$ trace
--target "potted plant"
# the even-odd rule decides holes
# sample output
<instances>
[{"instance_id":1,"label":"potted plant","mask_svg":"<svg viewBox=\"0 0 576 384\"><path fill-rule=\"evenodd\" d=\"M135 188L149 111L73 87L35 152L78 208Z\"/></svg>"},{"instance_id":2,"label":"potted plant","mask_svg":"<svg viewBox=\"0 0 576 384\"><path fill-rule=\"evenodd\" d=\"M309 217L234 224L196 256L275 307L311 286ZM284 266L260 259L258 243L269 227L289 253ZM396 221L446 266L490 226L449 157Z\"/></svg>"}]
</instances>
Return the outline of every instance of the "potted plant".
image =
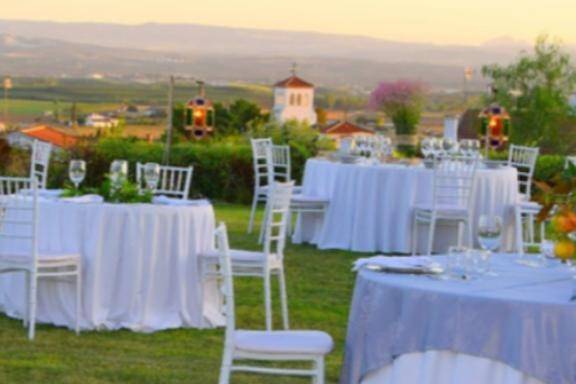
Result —
<instances>
[{"instance_id":1,"label":"potted plant","mask_svg":"<svg viewBox=\"0 0 576 384\"><path fill-rule=\"evenodd\" d=\"M370 97L369 102L371 108L378 110L382 110L392 121L394 125L397 138L397 145L400 150L406 149L413 150L417 143L417 126L420 121L422 109L424 101L425 87L423 83L417 81L401 80L391 82L382 82L375 88Z\"/></svg>"}]
</instances>

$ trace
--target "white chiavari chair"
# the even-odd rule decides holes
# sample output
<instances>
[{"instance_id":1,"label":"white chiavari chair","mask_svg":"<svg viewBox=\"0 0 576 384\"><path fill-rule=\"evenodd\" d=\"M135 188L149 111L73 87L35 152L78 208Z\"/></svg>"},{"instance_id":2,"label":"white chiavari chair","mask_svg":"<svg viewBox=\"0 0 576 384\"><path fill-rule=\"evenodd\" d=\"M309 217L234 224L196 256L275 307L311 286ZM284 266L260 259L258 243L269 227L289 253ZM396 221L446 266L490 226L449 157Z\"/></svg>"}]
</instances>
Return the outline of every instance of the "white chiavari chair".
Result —
<instances>
[{"instance_id":1,"label":"white chiavari chair","mask_svg":"<svg viewBox=\"0 0 576 384\"><path fill-rule=\"evenodd\" d=\"M274 170L272 158L273 157L272 150L273 144L271 138L265 138L263 139L251 139L254 171L254 183L255 181L253 199L248 227L248 233L251 233L253 229L258 203L262 202L266 203L268 196L270 185L272 185L274 180Z\"/></svg>"},{"instance_id":2,"label":"white chiavari chair","mask_svg":"<svg viewBox=\"0 0 576 384\"><path fill-rule=\"evenodd\" d=\"M473 198L473 192L476 170L478 162L465 157L447 157L443 158L436 158L434 162L432 200L430 204L419 204L414 207L413 216L412 241L412 254L416 255L418 240L418 224L425 224L429 225L426 254L431 256L437 223L441 221L450 221L458 223L458 246L463 244L463 233L462 226L466 227L468 245L473 245L472 220L470 213L470 209Z\"/></svg>"},{"instance_id":3,"label":"white chiavari chair","mask_svg":"<svg viewBox=\"0 0 576 384\"><path fill-rule=\"evenodd\" d=\"M38 181L38 188L42 189L46 189L47 183L49 165L52 149L52 144L44 142L38 140L34 140L32 146L30 173L30 177L36 177Z\"/></svg>"},{"instance_id":4,"label":"white chiavari chair","mask_svg":"<svg viewBox=\"0 0 576 384\"><path fill-rule=\"evenodd\" d=\"M539 148L533 147L520 146L512 144L509 150L508 165L516 168L518 172L518 181L520 190L521 200L530 202L532 189L532 181L537 160L539 153Z\"/></svg>"},{"instance_id":5,"label":"white chiavari chair","mask_svg":"<svg viewBox=\"0 0 576 384\"><path fill-rule=\"evenodd\" d=\"M245 372L259 374L282 375L312 377L314 384L324 384L325 357L333 348L333 341L329 334L319 331L302 330L284 331L274 331L236 330L233 275L236 275L234 264L233 252L229 248L228 239L225 224L220 224L216 231L217 252L219 260L218 271L220 275L224 300L224 311L226 319L226 325L224 349L219 381L219 384L229 384L232 372ZM257 366L255 361L284 362L306 362L311 364L311 368L280 368L269 366ZM250 360L253 364L235 364L235 361Z\"/></svg>"},{"instance_id":6,"label":"white chiavari chair","mask_svg":"<svg viewBox=\"0 0 576 384\"><path fill-rule=\"evenodd\" d=\"M70 278L75 278L76 294L76 321L75 330L78 334L80 330L81 301L81 258L79 254L42 253L38 248L38 232L39 218L38 195L38 181L34 178L2 178L0 180L0 274L11 273L25 273L26 297L25 313L23 313L24 325L28 327L28 337L31 341L35 336L38 280L45 278L56 280L63 278L65 282L69 283ZM22 189L29 189L32 193L25 196L17 193Z\"/></svg>"},{"instance_id":7,"label":"white chiavari chair","mask_svg":"<svg viewBox=\"0 0 576 384\"><path fill-rule=\"evenodd\" d=\"M160 173L157 187L154 191L154 195L163 195L171 197L175 197L184 200L188 199L190 191L193 175L193 167L160 166ZM144 179L144 164L140 163L137 163L136 168L136 177L138 186L142 189L146 188L146 183Z\"/></svg>"},{"instance_id":8,"label":"white chiavari chair","mask_svg":"<svg viewBox=\"0 0 576 384\"><path fill-rule=\"evenodd\" d=\"M272 312L271 279L274 274L278 277L280 292L280 297L283 325L285 329L289 329L288 303L284 270L284 251L286 240L287 225L290 200L294 183L275 183L271 191L265 216L265 230L263 251L259 252L240 250L230 250L233 272L235 276L244 276L263 278L264 286L266 320L266 329L272 330ZM210 252L202 256L203 262L202 273L204 281L213 274L214 268L218 261L217 253Z\"/></svg>"}]
</instances>

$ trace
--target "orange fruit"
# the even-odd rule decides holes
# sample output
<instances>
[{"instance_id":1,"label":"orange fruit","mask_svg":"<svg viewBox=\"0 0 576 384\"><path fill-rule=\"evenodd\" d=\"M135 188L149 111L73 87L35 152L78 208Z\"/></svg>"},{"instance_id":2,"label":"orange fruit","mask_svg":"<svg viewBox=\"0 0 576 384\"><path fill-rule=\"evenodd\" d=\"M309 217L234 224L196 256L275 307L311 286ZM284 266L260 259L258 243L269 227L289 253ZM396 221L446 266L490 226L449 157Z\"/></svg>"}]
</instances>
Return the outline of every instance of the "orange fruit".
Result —
<instances>
[{"instance_id":1,"label":"orange fruit","mask_svg":"<svg viewBox=\"0 0 576 384\"><path fill-rule=\"evenodd\" d=\"M576 250L576 247L574 243L568 240L561 240L555 244L554 250L556 257L557 257L563 260L566 260L573 257Z\"/></svg>"},{"instance_id":2,"label":"orange fruit","mask_svg":"<svg viewBox=\"0 0 576 384\"><path fill-rule=\"evenodd\" d=\"M555 230L559 232L566 233L571 232L574 228L571 218L563 214L557 214L552 220L552 224Z\"/></svg>"},{"instance_id":3,"label":"orange fruit","mask_svg":"<svg viewBox=\"0 0 576 384\"><path fill-rule=\"evenodd\" d=\"M572 227L572 231L576 230L576 213L572 211L568 211L566 214L566 217L571 221Z\"/></svg>"}]
</instances>

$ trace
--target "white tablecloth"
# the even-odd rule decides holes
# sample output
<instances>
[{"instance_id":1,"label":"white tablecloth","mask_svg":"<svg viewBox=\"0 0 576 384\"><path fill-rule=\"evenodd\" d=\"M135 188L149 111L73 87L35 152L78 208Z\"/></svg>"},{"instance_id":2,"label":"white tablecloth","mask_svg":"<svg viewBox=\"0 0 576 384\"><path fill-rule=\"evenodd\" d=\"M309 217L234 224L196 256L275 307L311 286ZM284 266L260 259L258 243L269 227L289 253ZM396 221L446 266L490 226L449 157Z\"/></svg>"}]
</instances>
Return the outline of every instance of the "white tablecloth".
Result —
<instances>
[{"instance_id":1,"label":"white tablecloth","mask_svg":"<svg viewBox=\"0 0 576 384\"><path fill-rule=\"evenodd\" d=\"M344 164L318 159L310 159L306 165L302 191L306 195L330 199L330 203L325 218L318 214L302 214L297 224L293 239L295 243L308 242L316 245L321 249L339 249L363 252L372 252L407 253L411 251L412 215L414 205L431 203L432 197L433 170L421 167L398 165L368 165ZM517 172L515 168L504 167L499 169L478 169L474 196L474 205L472 214L474 225L480 215L486 213L502 215L506 224L503 240L504 249L509 250L513 244L513 216L511 206L518 201L518 191ZM440 252L445 251L447 246L455 244L457 235L456 225L437 225L437 235L435 243L435 251ZM422 251L427 233L427 226L419 226L419 244Z\"/></svg>"},{"instance_id":2,"label":"white tablecloth","mask_svg":"<svg viewBox=\"0 0 576 384\"><path fill-rule=\"evenodd\" d=\"M484 358L446 351L429 351L422 353L413 353L400 356L390 365L368 374L361 384L461 384L542 384L544 383L500 362Z\"/></svg>"},{"instance_id":3,"label":"white tablecloth","mask_svg":"<svg viewBox=\"0 0 576 384\"><path fill-rule=\"evenodd\" d=\"M128 328L135 331L149 332L164 329L182 327L209 327L223 324L217 306L217 287L204 288L201 284L198 254L212 248L215 217L212 206L208 204L197 206L161 206L146 204L87 204L57 201L42 201L40 205L39 250L81 254L83 265L83 302L81 328L86 329L109 329ZM73 327L75 318L74 284L40 280L38 296L38 322ZM11 316L20 318L24 308L24 278L16 274L0 275L0 307Z\"/></svg>"}]
</instances>

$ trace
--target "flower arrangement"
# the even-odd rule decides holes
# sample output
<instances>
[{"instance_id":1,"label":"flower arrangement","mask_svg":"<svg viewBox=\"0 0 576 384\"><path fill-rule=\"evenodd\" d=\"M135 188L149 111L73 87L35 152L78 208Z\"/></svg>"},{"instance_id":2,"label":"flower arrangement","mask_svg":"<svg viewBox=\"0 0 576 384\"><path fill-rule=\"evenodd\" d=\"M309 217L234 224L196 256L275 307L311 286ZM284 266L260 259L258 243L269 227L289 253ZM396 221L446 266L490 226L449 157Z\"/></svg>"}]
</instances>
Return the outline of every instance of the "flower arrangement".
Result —
<instances>
[{"instance_id":1,"label":"flower arrangement","mask_svg":"<svg viewBox=\"0 0 576 384\"><path fill-rule=\"evenodd\" d=\"M550 219L551 223L551 230L550 237L555 242L554 252L557 257L563 260L573 259L576 255L576 166L568 162L565 170L552 178L548 183L535 181L536 185L542 193L537 198L540 203L543 207L539 215L539 220L542 221Z\"/></svg>"},{"instance_id":2,"label":"flower arrangement","mask_svg":"<svg viewBox=\"0 0 576 384\"><path fill-rule=\"evenodd\" d=\"M376 110L380 109L393 121L397 134L415 134L417 125L420 121L421 114L426 88L424 84L417 81L400 80L392 82L382 82L372 91L369 101L369 106Z\"/></svg>"}]
</instances>

